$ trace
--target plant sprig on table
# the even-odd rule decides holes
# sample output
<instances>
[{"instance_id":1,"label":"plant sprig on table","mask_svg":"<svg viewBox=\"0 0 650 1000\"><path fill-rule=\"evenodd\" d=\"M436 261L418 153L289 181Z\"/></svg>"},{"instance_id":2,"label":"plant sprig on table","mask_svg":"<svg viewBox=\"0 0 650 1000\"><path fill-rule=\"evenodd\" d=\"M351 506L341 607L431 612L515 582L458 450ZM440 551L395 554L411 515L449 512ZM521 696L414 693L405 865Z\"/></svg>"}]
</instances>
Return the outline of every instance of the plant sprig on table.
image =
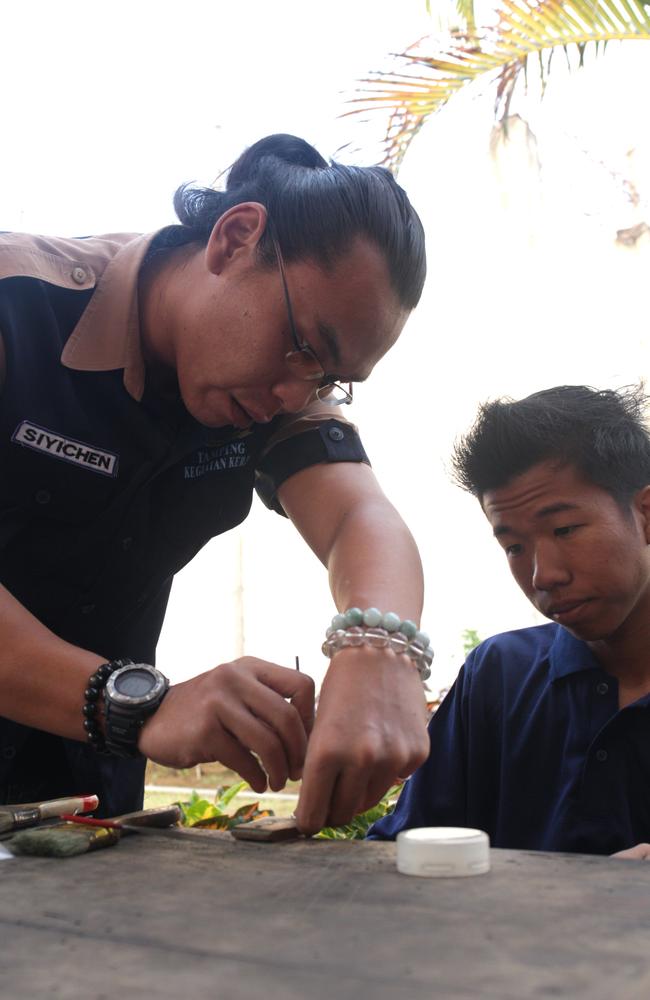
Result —
<instances>
[{"instance_id":1,"label":"plant sprig on table","mask_svg":"<svg viewBox=\"0 0 650 1000\"><path fill-rule=\"evenodd\" d=\"M207 829L228 830L240 824L253 820L274 815L273 810L259 809L259 802L243 805L230 815L226 810L230 803L242 789L249 787L245 780L234 785L218 788L213 801L201 797L197 792L193 791L189 801L179 803L183 813L181 822L183 826Z\"/></svg>"},{"instance_id":2,"label":"plant sprig on table","mask_svg":"<svg viewBox=\"0 0 650 1000\"><path fill-rule=\"evenodd\" d=\"M229 830L242 823L274 815L273 810L259 808L259 802L244 805L229 815L227 807L242 789L249 787L243 780L235 785L219 788L212 802L193 791L189 801L179 803L183 814L181 822L183 826L220 830ZM360 840L364 839L370 826L392 810L402 786L398 784L390 788L376 806L357 816L348 824L338 827L325 827L315 836L319 839L350 840Z\"/></svg>"},{"instance_id":3,"label":"plant sprig on table","mask_svg":"<svg viewBox=\"0 0 650 1000\"><path fill-rule=\"evenodd\" d=\"M402 787L399 783L388 790L376 806L358 815L348 824L338 827L325 827L315 836L319 839L350 840L360 840L364 839L371 825L391 811Z\"/></svg>"}]
</instances>

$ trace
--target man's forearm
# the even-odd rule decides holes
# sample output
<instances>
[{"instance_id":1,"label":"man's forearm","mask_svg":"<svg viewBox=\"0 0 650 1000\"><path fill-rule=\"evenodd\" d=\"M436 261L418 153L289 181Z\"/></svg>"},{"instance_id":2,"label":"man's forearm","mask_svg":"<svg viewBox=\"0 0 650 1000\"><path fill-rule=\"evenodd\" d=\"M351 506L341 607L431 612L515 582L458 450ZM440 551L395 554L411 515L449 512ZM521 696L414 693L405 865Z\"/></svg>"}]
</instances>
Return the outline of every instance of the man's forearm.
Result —
<instances>
[{"instance_id":1,"label":"man's forearm","mask_svg":"<svg viewBox=\"0 0 650 1000\"><path fill-rule=\"evenodd\" d=\"M328 569L331 589L338 609L373 606L419 621L423 601L423 581L421 561L414 539L401 517L383 493L371 470L365 465L353 463L336 463L311 467L294 476L283 485L279 496L285 510L312 549Z\"/></svg>"},{"instance_id":2,"label":"man's forearm","mask_svg":"<svg viewBox=\"0 0 650 1000\"><path fill-rule=\"evenodd\" d=\"M423 601L423 578L420 556L412 535L399 515L387 500L382 497L375 500L365 500L351 509L339 527L329 553L328 566L331 589L337 608L341 611L353 606L364 608L375 605L383 612L392 611L404 618L411 618L419 623Z\"/></svg>"},{"instance_id":3,"label":"man's forearm","mask_svg":"<svg viewBox=\"0 0 650 1000\"><path fill-rule=\"evenodd\" d=\"M85 738L82 710L88 678L103 660L100 655L75 647L56 636L19 603L4 587L0 586L0 715L17 722L62 736L81 740Z\"/></svg>"}]
</instances>

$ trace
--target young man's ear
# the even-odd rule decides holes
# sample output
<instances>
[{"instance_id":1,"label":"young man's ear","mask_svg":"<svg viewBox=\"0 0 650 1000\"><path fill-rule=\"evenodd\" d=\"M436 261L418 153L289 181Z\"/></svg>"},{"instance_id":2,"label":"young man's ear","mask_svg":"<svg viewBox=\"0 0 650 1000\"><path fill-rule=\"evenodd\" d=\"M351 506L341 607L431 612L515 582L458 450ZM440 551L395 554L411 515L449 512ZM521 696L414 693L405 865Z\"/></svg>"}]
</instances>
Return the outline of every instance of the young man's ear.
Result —
<instances>
[{"instance_id":1,"label":"young man's ear","mask_svg":"<svg viewBox=\"0 0 650 1000\"><path fill-rule=\"evenodd\" d=\"M642 519L642 524L647 544L650 544L650 484L637 492L634 499L634 504Z\"/></svg>"},{"instance_id":2,"label":"young man's ear","mask_svg":"<svg viewBox=\"0 0 650 1000\"><path fill-rule=\"evenodd\" d=\"M263 204L255 202L245 202L234 206L223 214L214 225L206 246L205 257L208 270L214 274L219 274L233 261L243 257L253 259L256 253L257 245L267 225L267 210Z\"/></svg>"}]
</instances>

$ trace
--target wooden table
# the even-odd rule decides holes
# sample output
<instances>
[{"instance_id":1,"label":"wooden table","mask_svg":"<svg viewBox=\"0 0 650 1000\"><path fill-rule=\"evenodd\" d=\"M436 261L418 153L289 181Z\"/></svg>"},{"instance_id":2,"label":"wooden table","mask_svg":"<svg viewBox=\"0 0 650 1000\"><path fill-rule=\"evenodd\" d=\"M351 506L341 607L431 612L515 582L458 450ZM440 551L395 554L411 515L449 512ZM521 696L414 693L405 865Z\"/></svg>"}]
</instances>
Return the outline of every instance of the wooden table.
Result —
<instances>
[{"instance_id":1,"label":"wooden table","mask_svg":"<svg viewBox=\"0 0 650 1000\"><path fill-rule=\"evenodd\" d=\"M606 1000L650 999L650 864L595 857L495 850L490 874L462 879L422 879L397 874L394 844L309 841L270 845L236 842L228 835L205 832L176 839L137 835L126 838L116 847L67 860L20 858L0 862L0 997L12 1000L46 997L80 1000L127 998L197 998L307 1000L408 1000L480 997L519 1000L530 997Z\"/></svg>"}]
</instances>

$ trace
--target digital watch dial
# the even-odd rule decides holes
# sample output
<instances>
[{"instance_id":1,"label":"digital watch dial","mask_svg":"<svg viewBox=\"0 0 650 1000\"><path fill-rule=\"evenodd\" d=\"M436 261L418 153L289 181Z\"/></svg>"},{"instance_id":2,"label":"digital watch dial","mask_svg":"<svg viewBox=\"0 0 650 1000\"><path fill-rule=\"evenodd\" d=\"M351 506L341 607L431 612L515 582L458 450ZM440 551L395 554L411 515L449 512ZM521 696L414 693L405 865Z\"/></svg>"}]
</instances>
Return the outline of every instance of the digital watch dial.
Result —
<instances>
[{"instance_id":1,"label":"digital watch dial","mask_svg":"<svg viewBox=\"0 0 650 1000\"><path fill-rule=\"evenodd\" d=\"M151 716L160 705L169 687L169 680L159 671L151 665L139 663L122 667L109 676L105 689L105 736L106 748L111 754L122 757L139 757L138 742L139 732L147 718Z\"/></svg>"}]
</instances>

